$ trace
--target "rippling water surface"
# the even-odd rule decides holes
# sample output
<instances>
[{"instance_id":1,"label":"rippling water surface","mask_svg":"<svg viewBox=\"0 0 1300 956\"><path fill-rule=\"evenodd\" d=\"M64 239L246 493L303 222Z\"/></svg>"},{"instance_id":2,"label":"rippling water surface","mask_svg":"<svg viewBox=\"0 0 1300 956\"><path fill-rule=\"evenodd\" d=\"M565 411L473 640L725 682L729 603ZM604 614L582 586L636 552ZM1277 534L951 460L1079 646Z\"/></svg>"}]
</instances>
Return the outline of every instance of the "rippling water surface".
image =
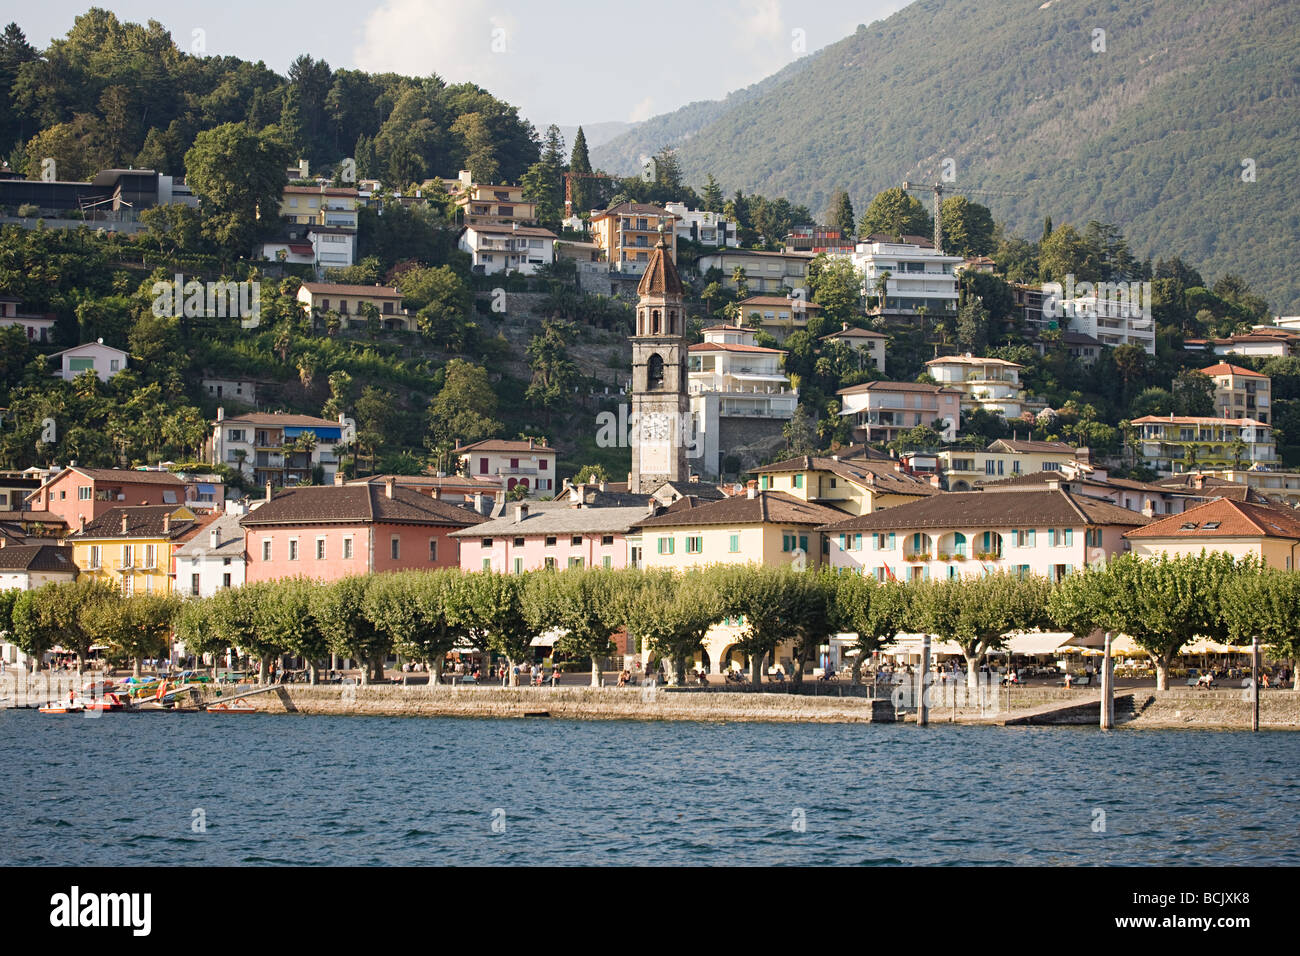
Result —
<instances>
[{"instance_id":1,"label":"rippling water surface","mask_svg":"<svg viewBox=\"0 0 1300 956\"><path fill-rule=\"evenodd\" d=\"M0 710L0 863L9 864L720 864L1299 864L1300 736L1284 733L1125 731L1108 734L1085 728L1004 728L523 720L415 719L151 714L59 717Z\"/></svg>"}]
</instances>

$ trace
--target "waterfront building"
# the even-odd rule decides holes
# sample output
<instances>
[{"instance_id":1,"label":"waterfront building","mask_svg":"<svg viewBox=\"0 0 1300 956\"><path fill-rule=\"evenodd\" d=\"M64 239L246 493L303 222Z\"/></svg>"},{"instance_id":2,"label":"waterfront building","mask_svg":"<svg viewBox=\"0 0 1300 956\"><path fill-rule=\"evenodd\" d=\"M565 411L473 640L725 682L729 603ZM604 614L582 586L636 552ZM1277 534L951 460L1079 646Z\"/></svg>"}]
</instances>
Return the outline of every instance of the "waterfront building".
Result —
<instances>
[{"instance_id":1,"label":"waterfront building","mask_svg":"<svg viewBox=\"0 0 1300 956\"><path fill-rule=\"evenodd\" d=\"M916 581L974 576L1002 571L1023 575L1041 575L1057 581L1078 568L1101 564L1127 549L1123 534L1148 522L1146 516L1059 486L1043 490L954 492L928 497L903 505L830 523L817 530L827 536L830 566L875 576L878 580Z\"/></svg>"},{"instance_id":2,"label":"waterfront building","mask_svg":"<svg viewBox=\"0 0 1300 956\"><path fill-rule=\"evenodd\" d=\"M565 502L538 503L518 502L506 506L505 513L488 521L450 533L460 544L460 569L467 572L484 571L518 574L530 571L581 568L621 569L628 565L627 535L634 524L651 513L648 505L625 507L592 507Z\"/></svg>"},{"instance_id":3,"label":"waterfront building","mask_svg":"<svg viewBox=\"0 0 1300 956\"><path fill-rule=\"evenodd\" d=\"M175 552L175 576L177 592L185 597L209 597L221 590L243 586L246 575L246 556L244 546L244 531L240 524L242 513L228 512L217 517L178 547Z\"/></svg>"},{"instance_id":4,"label":"waterfront building","mask_svg":"<svg viewBox=\"0 0 1300 956\"><path fill-rule=\"evenodd\" d=\"M211 520L212 516L201 518L186 506L166 505L114 507L92 520L81 519L77 527L66 540L72 546L74 562L83 574L108 582L128 596L137 593L169 593L174 585L173 551Z\"/></svg>"},{"instance_id":5,"label":"waterfront building","mask_svg":"<svg viewBox=\"0 0 1300 956\"><path fill-rule=\"evenodd\" d=\"M49 583L67 583L75 580L79 572L74 560L72 548L49 544L9 544L5 538L0 537L0 591L15 589L20 590L31 590Z\"/></svg>"},{"instance_id":6,"label":"waterfront building","mask_svg":"<svg viewBox=\"0 0 1300 956\"><path fill-rule=\"evenodd\" d=\"M391 478L382 485L309 486L282 491L259 504L239 521L245 533L248 583L302 576L318 581L330 581L353 574L460 566L459 543L450 533L486 520L471 509L445 502L409 487L401 487Z\"/></svg>"},{"instance_id":7,"label":"waterfront building","mask_svg":"<svg viewBox=\"0 0 1300 956\"><path fill-rule=\"evenodd\" d=\"M1300 546L1300 519L1292 509L1223 498L1206 502L1177 515L1164 518L1125 533L1135 555L1146 557L1197 555L1203 551L1228 553L1239 559L1250 555L1260 560L1267 566L1290 571L1296 569L1297 550Z\"/></svg>"}]
</instances>

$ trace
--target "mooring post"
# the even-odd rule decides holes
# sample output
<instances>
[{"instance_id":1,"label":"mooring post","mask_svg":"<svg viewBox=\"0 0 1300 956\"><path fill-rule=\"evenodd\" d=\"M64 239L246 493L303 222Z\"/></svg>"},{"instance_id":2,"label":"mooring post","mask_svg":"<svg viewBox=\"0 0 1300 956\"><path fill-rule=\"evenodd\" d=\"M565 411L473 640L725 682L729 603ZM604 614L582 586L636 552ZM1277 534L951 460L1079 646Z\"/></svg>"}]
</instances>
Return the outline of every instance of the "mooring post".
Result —
<instances>
[{"instance_id":1,"label":"mooring post","mask_svg":"<svg viewBox=\"0 0 1300 956\"><path fill-rule=\"evenodd\" d=\"M924 634L922 642L922 655L920 672L918 676L917 686L918 696L918 726L928 726L928 703L926 691L926 682L929 674L931 655L931 638L929 634Z\"/></svg>"},{"instance_id":2,"label":"mooring post","mask_svg":"<svg viewBox=\"0 0 1300 956\"><path fill-rule=\"evenodd\" d=\"M1107 631L1105 635L1104 652L1101 677L1100 722L1101 729L1105 730L1114 729L1113 661L1112 648L1114 632Z\"/></svg>"},{"instance_id":3,"label":"mooring post","mask_svg":"<svg viewBox=\"0 0 1300 956\"><path fill-rule=\"evenodd\" d=\"M1253 704L1252 731L1258 731L1260 720L1260 649L1258 635L1253 635L1252 640L1252 698Z\"/></svg>"}]
</instances>

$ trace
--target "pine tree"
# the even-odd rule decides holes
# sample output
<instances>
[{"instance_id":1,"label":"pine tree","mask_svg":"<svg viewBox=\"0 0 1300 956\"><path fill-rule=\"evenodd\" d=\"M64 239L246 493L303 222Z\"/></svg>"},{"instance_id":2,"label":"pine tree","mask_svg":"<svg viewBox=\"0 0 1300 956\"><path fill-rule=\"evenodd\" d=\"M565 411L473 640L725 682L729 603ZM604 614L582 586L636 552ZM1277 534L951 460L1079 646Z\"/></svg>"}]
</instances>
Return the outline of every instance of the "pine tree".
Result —
<instances>
[{"instance_id":1,"label":"pine tree","mask_svg":"<svg viewBox=\"0 0 1300 956\"><path fill-rule=\"evenodd\" d=\"M569 171L574 174L584 174L592 172L584 130L579 126L574 139L570 160ZM583 179L576 176L571 180L572 209L576 214L583 216L590 211L592 197L591 180Z\"/></svg>"},{"instance_id":2,"label":"pine tree","mask_svg":"<svg viewBox=\"0 0 1300 956\"><path fill-rule=\"evenodd\" d=\"M825 215L827 225L838 229L844 238L850 238L854 235L855 215L848 193L842 189L836 191L832 196Z\"/></svg>"}]
</instances>

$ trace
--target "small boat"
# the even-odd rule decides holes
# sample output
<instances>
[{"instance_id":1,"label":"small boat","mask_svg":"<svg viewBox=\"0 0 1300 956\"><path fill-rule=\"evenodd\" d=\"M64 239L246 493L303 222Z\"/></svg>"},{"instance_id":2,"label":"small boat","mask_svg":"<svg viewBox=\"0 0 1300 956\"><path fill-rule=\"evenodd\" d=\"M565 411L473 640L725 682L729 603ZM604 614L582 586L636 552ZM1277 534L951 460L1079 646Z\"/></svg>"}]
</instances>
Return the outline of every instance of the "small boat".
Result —
<instances>
[{"instance_id":1,"label":"small boat","mask_svg":"<svg viewBox=\"0 0 1300 956\"><path fill-rule=\"evenodd\" d=\"M209 713L232 714L254 713L257 709L248 703L242 697L230 702L222 701L218 701L208 705L205 710Z\"/></svg>"},{"instance_id":2,"label":"small boat","mask_svg":"<svg viewBox=\"0 0 1300 956\"><path fill-rule=\"evenodd\" d=\"M38 708L40 713L51 714L62 714L83 713L86 709L84 698L77 698L71 691L67 700L54 700Z\"/></svg>"}]
</instances>

